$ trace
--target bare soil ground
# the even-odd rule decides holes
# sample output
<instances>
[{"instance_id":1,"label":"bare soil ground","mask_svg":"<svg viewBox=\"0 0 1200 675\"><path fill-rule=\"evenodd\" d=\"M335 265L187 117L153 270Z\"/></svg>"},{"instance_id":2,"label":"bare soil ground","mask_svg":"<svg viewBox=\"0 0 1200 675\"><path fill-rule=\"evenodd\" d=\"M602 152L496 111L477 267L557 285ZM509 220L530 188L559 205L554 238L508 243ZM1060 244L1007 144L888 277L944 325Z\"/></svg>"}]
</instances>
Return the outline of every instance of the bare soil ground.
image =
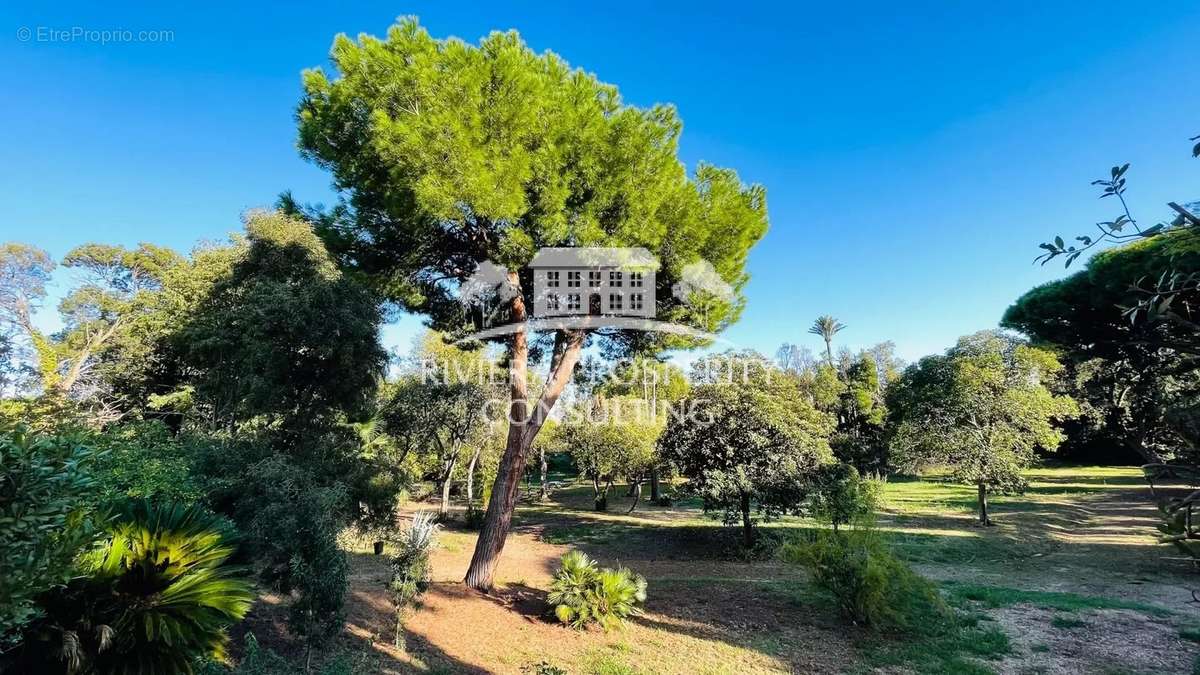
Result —
<instances>
[{"instance_id":1,"label":"bare soil ground","mask_svg":"<svg viewBox=\"0 0 1200 675\"><path fill-rule=\"evenodd\" d=\"M795 569L775 561L744 562L735 558L736 535L685 504L669 508L645 505L626 516L623 493L614 489L611 512L591 512L588 488L561 490L550 505L522 504L497 572L498 588L491 597L471 592L461 584L473 548L475 533L448 526L433 560L434 582L420 608L404 618L403 649L393 646L395 617L383 588L389 574L386 556L371 556L367 542L351 546L352 575L346 627L340 643L363 672L410 673L536 673L538 664L551 664L570 673L789 673L871 672L868 637L829 610ZM1085 607L1063 611L1036 597L1000 604L970 603L966 605L1002 627L1009 637L1012 652L1000 660L979 662L980 669L1004 673L1188 673L1197 656L1198 646L1180 636L1181 628L1200 624L1200 614L1190 592L1200 581L1187 563L1162 560L1174 554L1153 542L1156 508L1134 469L1050 469L1034 474L1032 489L1024 496L995 500L996 528L974 527L969 490L934 480L892 482L881 527L891 532L897 549L925 575L948 584L1085 596L1120 603L1129 608ZM650 591L645 614L617 632L571 630L554 622L544 598L560 556L579 547L607 566L627 565L648 578ZM277 599L267 595L248 624L263 644L295 656L296 644L285 635ZM812 525L793 518L770 527L784 530ZM901 666L885 672L915 672Z\"/></svg>"}]
</instances>

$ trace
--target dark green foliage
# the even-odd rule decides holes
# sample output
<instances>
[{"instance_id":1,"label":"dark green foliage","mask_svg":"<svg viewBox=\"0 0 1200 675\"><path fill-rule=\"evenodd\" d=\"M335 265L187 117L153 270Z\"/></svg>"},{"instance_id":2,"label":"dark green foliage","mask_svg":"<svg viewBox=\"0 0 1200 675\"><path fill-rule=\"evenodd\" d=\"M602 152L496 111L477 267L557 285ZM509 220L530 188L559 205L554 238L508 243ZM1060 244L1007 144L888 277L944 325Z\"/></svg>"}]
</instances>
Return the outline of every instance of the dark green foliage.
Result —
<instances>
[{"instance_id":1,"label":"dark green foliage","mask_svg":"<svg viewBox=\"0 0 1200 675\"><path fill-rule=\"evenodd\" d=\"M339 531L350 521L351 507L348 490L345 485L296 463L291 457L252 445L234 445L216 451L236 456L230 466L234 471L209 480L210 492L233 518L245 536L249 552L257 562L264 580L284 593L295 593L288 618L292 629L311 643L320 643L336 634L346 590L348 564L336 541Z\"/></svg>"},{"instance_id":2,"label":"dark green foliage","mask_svg":"<svg viewBox=\"0 0 1200 675\"><path fill-rule=\"evenodd\" d=\"M554 608L555 616L563 623L580 629L594 622L606 630L620 627L626 618L640 613L639 605L645 601L647 584L644 578L625 568L614 569L600 568L583 552L573 551L564 556L552 583L548 601Z\"/></svg>"},{"instance_id":3,"label":"dark green foliage","mask_svg":"<svg viewBox=\"0 0 1200 675\"><path fill-rule=\"evenodd\" d=\"M891 443L893 461L902 469L913 473L930 467L945 467L955 479L977 487L980 524L991 525L986 499L989 493L1021 492L1026 484L1021 472L1037 460L1037 451L1052 452L1064 437L1056 423L1078 415L1078 406L1071 397L1055 394L1055 385L1062 366L1053 352L1028 345L1013 336L997 331L983 331L963 338L943 355L926 357L908 369L888 393L893 427Z\"/></svg>"},{"instance_id":4,"label":"dark green foliage","mask_svg":"<svg viewBox=\"0 0 1200 675\"><path fill-rule=\"evenodd\" d=\"M261 415L301 425L319 424L339 412L355 413L368 402L387 356L377 340L381 313L374 298L339 270L309 225L276 213L255 212L246 219L247 245L233 264L229 276L217 280L177 338L189 364L198 374L194 379L197 395L218 419L244 420Z\"/></svg>"},{"instance_id":5,"label":"dark green foliage","mask_svg":"<svg viewBox=\"0 0 1200 675\"><path fill-rule=\"evenodd\" d=\"M183 438L173 435L164 423L157 421L139 421L110 426L103 433L91 434L91 444L105 451L95 465L94 473L104 500L120 500L126 498L139 498L188 502L199 501L203 495L198 479L193 473L192 463L195 449L189 444L203 441L189 437Z\"/></svg>"},{"instance_id":6,"label":"dark green foliage","mask_svg":"<svg viewBox=\"0 0 1200 675\"><path fill-rule=\"evenodd\" d=\"M795 375L779 370L758 355L725 354L697 364L697 376L705 377L679 405L691 414L672 416L659 440L659 451L665 460L671 462L688 481L689 488L704 499L706 506L724 511L726 523L735 523L740 516L747 546L753 542L752 505L767 518L801 508L809 482L818 467L833 460L827 441L834 421L797 395Z\"/></svg>"},{"instance_id":7,"label":"dark green foliage","mask_svg":"<svg viewBox=\"0 0 1200 675\"><path fill-rule=\"evenodd\" d=\"M882 497L882 485L879 481L862 478L853 466L842 462L821 467L814 480L815 489L811 492L809 500L809 509L814 516L832 525L835 531L843 525L872 516Z\"/></svg>"},{"instance_id":8,"label":"dark green foliage","mask_svg":"<svg viewBox=\"0 0 1200 675\"><path fill-rule=\"evenodd\" d=\"M855 623L885 632L926 636L947 633L956 628L955 618L932 583L917 574L890 551L877 530L866 524L843 531L819 530L810 539L785 546L783 554L786 559L807 569L813 582L835 598L843 614Z\"/></svg>"},{"instance_id":9,"label":"dark green foliage","mask_svg":"<svg viewBox=\"0 0 1200 675\"><path fill-rule=\"evenodd\" d=\"M19 428L0 433L0 651L12 644L21 628L40 614L35 598L54 586L66 583L75 574L74 557L98 537L96 507L98 487L90 472L99 455L72 436L35 435L27 429Z\"/></svg>"},{"instance_id":10,"label":"dark green foliage","mask_svg":"<svg viewBox=\"0 0 1200 675\"><path fill-rule=\"evenodd\" d=\"M1074 435L1080 442L1095 439L1094 445L1118 444L1141 457L1143 462L1160 462L1184 455L1200 438L1192 422L1199 417L1193 412L1200 398L1200 370L1196 369L1195 328L1171 321L1132 321L1121 313L1120 307L1134 305L1138 296L1131 288L1144 278L1157 279L1165 268L1196 269L1200 266L1200 236L1194 228L1184 228L1099 253L1089 260L1085 269L1067 278L1041 285L1025 293L1005 312L1001 325L1021 331L1037 342L1050 344L1061 351L1069 367L1071 392L1084 406L1085 424ZM1179 307L1188 305L1178 298Z\"/></svg>"},{"instance_id":11,"label":"dark green foliage","mask_svg":"<svg viewBox=\"0 0 1200 675\"><path fill-rule=\"evenodd\" d=\"M109 540L81 560L81 576L42 597L47 616L32 625L16 658L20 668L33 668L40 672L155 673L190 672L197 658L223 659L227 640L225 628L245 616L255 595L245 572L229 563L235 552L235 537L227 522L200 507L173 503L154 504L136 499L118 505L107 524Z\"/></svg>"}]
</instances>

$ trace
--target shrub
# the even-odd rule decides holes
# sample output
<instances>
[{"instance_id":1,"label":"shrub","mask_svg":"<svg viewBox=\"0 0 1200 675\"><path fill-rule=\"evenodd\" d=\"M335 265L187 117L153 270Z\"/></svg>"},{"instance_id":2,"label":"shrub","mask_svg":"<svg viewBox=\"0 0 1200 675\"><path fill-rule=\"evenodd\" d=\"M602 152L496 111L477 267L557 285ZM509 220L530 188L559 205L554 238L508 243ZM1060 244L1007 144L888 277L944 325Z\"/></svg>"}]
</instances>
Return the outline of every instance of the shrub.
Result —
<instances>
[{"instance_id":1,"label":"shrub","mask_svg":"<svg viewBox=\"0 0 1200 675\"><path fill-rule=\"evenodd\" d=\"M36 436L24 428L0 434L0 653L17 640L21 628L39 615L36 596L57 585L65 584L75 573L73 561L80 550L92 543L99 535L92 510L97 488L90 469L98 454L69 436Z\"/></svg>"},{"instance_id":2,"label":"shrub","mask_svg":"<svg viewBox=\"0 0 1200 675\"><path fill-rule=\"evenodd\" d=\"M416 515L408 527L403 530L395 543L400 551L392 558L391 566L392 574L388 586L396 612L395 643L398 648L403 644L401 634L403 613L428 587L430 576L429 554L433 547L439 526L435 514L422 512Z\"/></svg>"},{"instance_id":3,"label":"shrub","mask_svg":"<svg viewBox=\"0 0 1200 675\"><path fill-rule=\"evenodd\" d=\"M555 615L561 622L576 628L582 628L594 622L606 630L619 627L625 618L641 613L637 605L645 601L647 584L644 578L623 567L615 570L598 568L595 562L582 552L572 551L563 557L560 568L556 573L548 599L555 608Z\"/></svg>"},{"instance_id":4,"label":"shrub","mask_svg":"<svg viewBox=\"0 0 1200 675\"><path fill-rule=\"evenodd\" d=\"M785 547L783 554L786 560L804 566L809 572L815 584L833 596L843 614L853 622L883 631L911 634L936 634L945 632L954 626L954 616L931 582L917 574L889 550L876 530L867 523L844 531L837 532L825 530L816 532L809 541L791 544Z\"/></svg>"},{"instance_id":5,"label":"shrub","mask_svg":"<svg viewBox=\"0 0 1200 675\"><path fill-rule=\"evenodd\" d=\"M117 507L108 525L110 538L103 546L85 555L80 563L83 575L42 598L47 616L30 627L17 662L31 673L58 670L65 664L67 671L141 673L190 672L197 658L223 660L227 639L225 628L245 616L254 598L253 587L242 569L230 564L236 545L229 523L200 507L173 503L155 505L145 501L129 501Z\"/></svg>"},{"instance_id":6,"label":"shrub","mask_svg":"<svg viewBox=\"0 0 1200 675\"><path fill-rule=\"evenodd\" d=\"M842 525L864 518L869 518L877 508L881 499L883 486L881 481L862 478L854 467L845 463L838 463L822 467L815 480L815 488L809 497L809 510L816 517L830 523L836 532Z\"/></svg>"}]
</instances>

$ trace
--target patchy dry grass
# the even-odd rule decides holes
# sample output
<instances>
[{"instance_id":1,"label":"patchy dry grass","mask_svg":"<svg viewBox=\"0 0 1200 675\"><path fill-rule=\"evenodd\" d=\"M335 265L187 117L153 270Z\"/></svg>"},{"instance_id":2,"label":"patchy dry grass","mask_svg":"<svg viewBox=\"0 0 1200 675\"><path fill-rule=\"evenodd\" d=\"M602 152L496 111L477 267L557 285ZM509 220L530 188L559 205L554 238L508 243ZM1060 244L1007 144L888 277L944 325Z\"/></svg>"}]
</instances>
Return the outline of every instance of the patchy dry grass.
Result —
<instances>
[{"instance_id":1,"label":"patchy dry grass","mask_svg":"<svg viewBox=\"0 0 1200 675\"><path fill-rule=\"evenodd\" d=\"M917 641L874 636L842 621L829 599L808 585L800 571L773 560L747 561L739 554L738 533L707 517L695 502L660 508L644 502L630 515L622 486L614 487L609 513L592 512L590 486L570 486L557 492L549 504L522 504L497 572L498 590L488 597L461 586L476 533L450 525L433 560L436 582L419 609L406 619L404 649L391 646L392 613L382 589L388 573L387 558L370 555L368 543L350 544L353 573L346 632L333 652L352 655L356 671L408 673L538 673L606 674L697 673L1000 673L1129 671L1186 672L1197 653L1200 618L1188 592L1196 579L1188 566L1161 561L1171 553L1153 544L1155 510L1136 468L1063 467L1032 471L1027 495L998 497L992 503L997 528L974 527L974 491L936 477L891 480L879 524L901 555L943 586L946 597L964 618L962 633ZM625 564L648 577L650 593L645 614L615 633L570 630L552 621L544 598L559 557L571 548L581 548L605 565ZM279 607L263 602L249 624L264 644L295 658L298 647L283 633ZM783 538L816 525L802 518L788 518L764 526L764 532Z\"/></svg>"}]
</instances>

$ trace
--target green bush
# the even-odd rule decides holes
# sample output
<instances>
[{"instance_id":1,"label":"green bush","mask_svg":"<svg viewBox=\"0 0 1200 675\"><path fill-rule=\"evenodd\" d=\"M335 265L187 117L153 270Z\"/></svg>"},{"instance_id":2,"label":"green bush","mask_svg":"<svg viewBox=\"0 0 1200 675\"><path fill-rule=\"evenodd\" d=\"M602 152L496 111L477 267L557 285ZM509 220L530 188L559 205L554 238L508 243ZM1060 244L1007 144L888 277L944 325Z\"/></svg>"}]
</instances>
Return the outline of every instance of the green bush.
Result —
<instances>
[{"instance_id":1,"label":"green bush","mask_svg":"<svg viewBox=\"0 0 1200 675\"><path fill-rule=\"evenodd\" d=\"M882 499L883 483L878 480L862 478L854 467L845 463L838 463L822 467L815 479L815 488L809 496L809 511L816 517L832 524L835 531L841 526L863 518L870 518Z\"/></svg>"},{"instance_id":2,"label":"green bush","mask_svg":"<svg viewBox=\"0 0 1200 675\"><path fill-rule=\"evenodd\" d=\"M192 450L185 441L175 435L160 421L140 421L116 425L92 436L91 442L96 448L106 451L96 464L95 473L103 498L118 501L125 498L135 498L189 502L199 501L203 496L198 480L191 472Z\"/></svg>"},{"instance_id":3,"label":"green bush","mask_svg":"<svg viewBox=\"0 0 1200 675\"><path fill-rule=\"evenodd\" d=\"M555 615L561 622L577 628L582 628L594 622L606 630L619 627L625 618L640 613L638 605L645 601L647 584L644 578L623 567L615 570L598 568L595 562L582 552L572 551L563 557L560 568L556 573L548 599L555 608Z\"/></svg>"},{"instance_id":4,"label":"green bush","mask_svg":"<svg viewBox=\"0 0 1200 675\"><path fill-rule=\"evenodd\" d=\"M40 598L46 617L31 625L16 656L19 672L36 672L161 673L190 672L197 659L223 660L227 641L226 628L245 616L255 596L244 570L229 563L235 551L235 538L227 521L201 508L175 503L156 505L141 500L123 503L110 515L107 543L81 557L80 577Z\"/></svg>"},{"instance_id":5,"label":"green bush","mask_svg":"<svg viewBox=\"0 0 1200 675\"><path fill-rule=\"evenodd\" d=\"M65 584L75 573L73 562L78 553L99 537L93 510L98 488L90 470L99 454L71 436L38 436L23 428L0 434L0 653L17 641L21 628L38 616L37 596L55 586Z\"/></svg>"},{"instance_id":6,"label":"green bush","mask_svg":"<svg viewBox=\"0 0 1200 675\"><path fill-rule=\"evenodd\" d=\"M867 524L839 532L824 530L814 533L808 541L789 544L784 549L783 558L807 568L815 585L831 594L846 617L855 623L882 631L909 634L938 634L953 629L954 616L931 582L917 574L890 551L876 530Z\"/></svg>"}]
</instances>

